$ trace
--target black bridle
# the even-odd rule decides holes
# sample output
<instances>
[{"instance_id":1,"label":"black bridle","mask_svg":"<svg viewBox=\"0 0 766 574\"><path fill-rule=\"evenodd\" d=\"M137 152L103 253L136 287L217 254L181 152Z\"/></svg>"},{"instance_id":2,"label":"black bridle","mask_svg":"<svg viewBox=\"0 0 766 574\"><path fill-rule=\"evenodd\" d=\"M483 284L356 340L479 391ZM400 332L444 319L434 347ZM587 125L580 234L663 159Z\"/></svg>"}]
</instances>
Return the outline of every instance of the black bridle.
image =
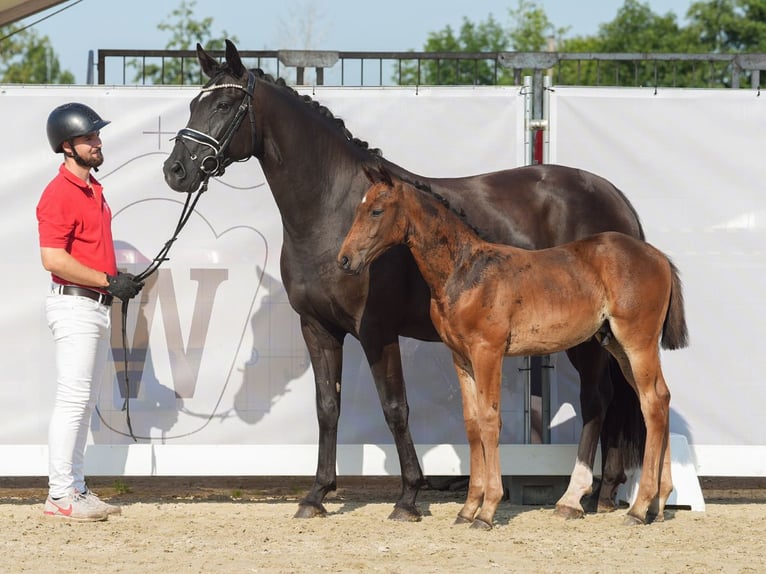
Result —
<instances>
[{"instance_id":1,"label":"black bridle","mask_svg":"<svg viewBox=\"0 0 766 574\"><path fill-rule=\"evenodd\" d=\"M202 88L201 93L211 92L218 89L231 88L242 90L245 94L234 116L221 137L217 139L210 135L188 127L179 130L174 139L186 148L190 158L199 168L205 177L205 185L209 177L216 177L222 175L226 167L234 161L225 155L228 147L247 113L250 119L253 141L252 150L255 150L256 140L256 135L254 113L252 104L256 78L252 71L248 71L248 79L246 87L235 83L215 84ZM200 160L198 155L190 151L185 144L186 140L197 143L210 152Z\"/></svg>"},{"instance_id":2,"label":"black bridle","mask_svg":"<svg viewBox=\"0 0 766 574\"><path fill-rule=\"evenodd\" d=\"M211 150L210 154L204 156L199 162L198 166L204 177L197 192L187 194L187 198L173 235L165 244L149 266L134 278L138 281L143 281L156 271L163 262L169 259L167 254L191 215L201 195L207 190L209 178L222 176L225 170L233 161L224 154L243 121L246 113L250 117L254 152L256 143L256 135L253 105L253 96L256 78L252 71L248 71L247 86L229 83L213 85L202 88L202 93L225 88L235 88L245 92L243 99L230 123L219 140L207 134L191 128L183 128L177 132L174 141L182 144L189 154L191 160L196 163L199 157L188 149L185 144L186 140L202 145ZM129 300L124 300L121 307L122 325L121 334L122 334L126 396L123 409L126 413L126 420L130 436L137 442L137 438L133 432L129 411L130 385L128 373L128 360L126 326Z\"/></svg>"}]
</instances>

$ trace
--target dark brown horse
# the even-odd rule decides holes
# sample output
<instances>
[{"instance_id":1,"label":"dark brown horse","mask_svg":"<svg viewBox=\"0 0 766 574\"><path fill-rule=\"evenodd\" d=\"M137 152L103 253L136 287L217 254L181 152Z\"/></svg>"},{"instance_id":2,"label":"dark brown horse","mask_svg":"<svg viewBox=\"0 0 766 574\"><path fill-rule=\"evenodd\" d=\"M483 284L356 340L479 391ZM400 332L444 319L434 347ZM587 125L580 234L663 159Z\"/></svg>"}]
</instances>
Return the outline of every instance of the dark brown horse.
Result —
<instances>
[{"instance_id":1,"label":"dark brown horse","mask_svg":"<svg viewBox=\"0 0 766 574\"><path fill-rule=\"evenodd\" d=\"M324 515L323 499L336 485L336 443L341 400L342 344L347 333L359 339L366 354L386 419L397 446L403 489L390 518L405 520L419 520L416 497L424 479L408 426L408 409L399 348L399 335L433 342L440 339L429 317L428 289L406 247L391 249L359 277L346 275L335 265L335 256L369 182L362 168L382 162L393 174L423 180L467 214L468 220L492 241L528 248L545 248L602 231L613 230L644 237L637 215L623 194L609 182L593 174L569 167L549 165L519 168L461 178L421 178L388 161L349 134L343 123L318 103L259 71L246 69L235 46L227 40L225 62L220 63L197 46L201 68L210 79L192 102L189 123L177 135L175 148L164 164L165 179L172 190L194 193L206 178L219 176L230 162L258 158L281 215L284 228L281 262L282 278L290 303L298 314L314 371L319 435L318 465L314 484L299 506L296 517ZM615 489L624 478L623 467L640 460L642 431L637 399L616 369L611 369L609 355L596 343L588 342L566 351L581 379L581 407L584 425L571 484L556 508L562 516L582 516L581 498L592 490L594 460L602 426L608 443L602 446L603 468L599 508L613 508ZM627 421L638 421L637 427L623 425ZM611 428L610 420L624 427Z\"/></svg>"},{"instance_id":2,"label":"dark brown horse","mask_svg":"<svg viewBox=\"0 0 766 574\"><path fill-rule=\"evenodd\" d=\"M503 492L498 446L501 425L500 402L503 357L552 353L566 350L594 337L617 359L623 373L638 394L648 433L638 494L627 515L630 522L644 523L650 507L661 521L665 503L673 488L670 473L669 416L670 394L661 370L658 341L668 350L686 346L687 336L682 291L678 271L665 255L647 243L621 233L607 232L544 250L526 250L484 241L425 186L422 191L381 171L369 175L380 180L364 196L338 255L338 264L344 270L357 275L394 245L407 244L430 290L430 315L440 337L451 350L461 388L465 423L470 452L470 478L467 499L458 516L457 523L472 522L475 528L490 528Z\"/></svg>"}]
</instances>

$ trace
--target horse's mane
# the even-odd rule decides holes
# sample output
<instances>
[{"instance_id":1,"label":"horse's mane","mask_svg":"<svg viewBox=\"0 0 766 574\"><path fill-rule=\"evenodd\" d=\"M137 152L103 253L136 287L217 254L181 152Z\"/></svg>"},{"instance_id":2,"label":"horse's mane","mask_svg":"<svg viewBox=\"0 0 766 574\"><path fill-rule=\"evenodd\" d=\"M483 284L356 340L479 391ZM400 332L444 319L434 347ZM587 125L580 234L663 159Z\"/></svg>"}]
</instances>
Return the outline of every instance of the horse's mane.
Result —
<instances>
[{"instance_id":1,"label":"horse's mane","mask_svg":"<svg viewBox=\"0 0 766 574\"><path fill-rule=\"evenodd\" d=\"M432 189L429 183L418 180L414 180L400 174L397 178L417 190L424 193L437 201L454 214L479 237L483 238L480 230L467 221L467 216L465 212L462 208L458 209L451 205L449 200Z\"/></svg>"},{"instance_id":2,"label":"horse's mane","mask_svg":"<svg viewBox=\"0 0 766 574\"><path fill-rule=\"evenodd\" d=\"M382 153L380 149L376 148L370 148L368 143L353 136L350 131L346 128L344 121L340 118L336 117L327 107L320 104L307 95L301 95L293 88L281 77L275 79L272 75L265 72L260 68L254 68L249 70L256 76L257 80L263 81L282 88L299 100L303 101L306 105L310 106L313 110L321 116L329 120L344 136L348 141L360 148L377 157L382 157ZM227 64L223 64L220 71L233 75L232 71ZM211 80L207 85L211 84L216 80Z\"/></svg>"}]
</instances>

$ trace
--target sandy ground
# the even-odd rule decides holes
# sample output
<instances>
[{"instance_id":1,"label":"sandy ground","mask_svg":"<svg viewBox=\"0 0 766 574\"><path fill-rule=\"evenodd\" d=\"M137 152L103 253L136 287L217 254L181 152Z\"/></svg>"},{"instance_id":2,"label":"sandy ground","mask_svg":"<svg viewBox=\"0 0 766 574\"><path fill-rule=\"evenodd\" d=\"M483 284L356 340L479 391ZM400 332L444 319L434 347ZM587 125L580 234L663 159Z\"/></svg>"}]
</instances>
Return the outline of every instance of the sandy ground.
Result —
<instances>
[{"instance_id":1,"label":"sandy ground","mask_svg":"<svg viewBox=\"0 0 766 574\"><path fill-rule=\"evenodd\" d=\"M398 523L387 519L398 493L398 477L340 477L338 491L327 498L328 517L313 519L293 519L298 500L311 483L310 477L184 478L126 478L92 478L89 485L105 499L123 505L123 514L100 523L75 523L42 517L42 504L46 491L44 478L0 478L0 572L93 573L230 573L355 572L416 573L474 571L562 573L579 572L766 573L766 479L701 480L707 511L667 509L664 522L638 527L622 526L625 507L606 515L587 514L584 519L566 522L553 516L551 507L500 504L494 530L483 532L452 524L464 498L464 491L423 490L418 501L424 516L420 523Z\"/></svg>"}]
</instances>

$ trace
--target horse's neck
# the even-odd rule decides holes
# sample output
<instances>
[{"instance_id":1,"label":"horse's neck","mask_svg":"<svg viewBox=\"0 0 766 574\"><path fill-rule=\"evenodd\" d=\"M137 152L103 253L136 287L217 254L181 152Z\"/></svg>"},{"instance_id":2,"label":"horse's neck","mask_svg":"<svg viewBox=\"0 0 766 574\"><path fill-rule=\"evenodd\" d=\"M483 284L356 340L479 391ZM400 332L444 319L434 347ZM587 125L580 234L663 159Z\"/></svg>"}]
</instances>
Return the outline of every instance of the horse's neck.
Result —
<instances>
[{"instance_id":1,"label":"horse's neck","mask_svg":"<svg viewBox=\"0 0 766 574\"><path fill-rule=\"evenodd\" d=\"M475 235L469 227L457 215L434 199L426 196L422 193L411 190L406 196L406 208L410 214L408 224L407 243L424 278L433 291L440 291L448 281L451 275L467 261L475 250L485 242Z\"/></svg>"},{"instance_id":2,"label":"horse's neck","mask_svg":"<svg viewBox=\"0 0 766 574\"><path fill-rule=\"evenodd\" d=\"M257 90L255 106L259 116L256 124L262 134L261 152L258 158L287 228L308 231L306 225L325 217L325 210L337 205L348 192L350 181L357 175L353 144L345 140L339 129L310 105L285 88L264 82Z\"/></svg>"}]
</instances>

